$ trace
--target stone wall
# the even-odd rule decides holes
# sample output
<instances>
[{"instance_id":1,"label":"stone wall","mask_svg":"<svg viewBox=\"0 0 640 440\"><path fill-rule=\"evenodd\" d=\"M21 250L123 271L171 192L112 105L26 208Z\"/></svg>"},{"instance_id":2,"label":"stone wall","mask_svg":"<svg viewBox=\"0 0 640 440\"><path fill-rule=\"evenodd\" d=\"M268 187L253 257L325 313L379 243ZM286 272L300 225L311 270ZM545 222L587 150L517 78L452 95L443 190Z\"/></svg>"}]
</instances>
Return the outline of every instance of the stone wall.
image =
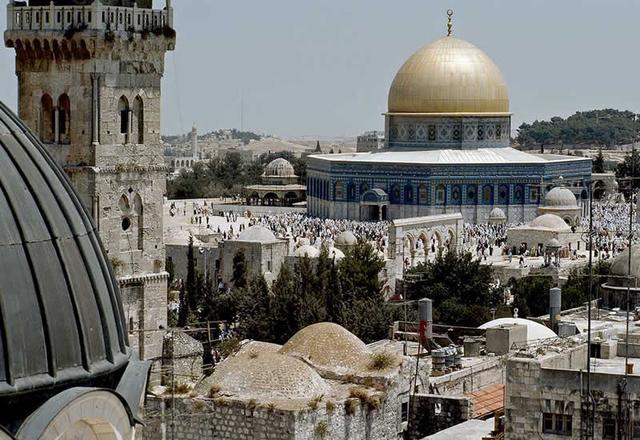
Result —
<instances>
[{"instance_id":1,"label":"stone wall","mask_svg":"<svg viewBox=\"0 0 640 440\"><path fill-rule=\"evenodd\" d=\"M244 253L247 264L247 268L250 273L266 275L267 281L272 281L276 279L285 260L285 258L289 253L289 243L285 240L279 240L275 242L264 243L262 242L248 242L237 240L227 240L222 243L221 260L221 265L220 272L223 282L230 283L233 276L233 259L237 252L242 249Z\"/></svg>"},{"instance_id":2,"label":"stone wall","mask_svg":"<svg viewBox=\"0 0 640 440\"><path fill-rule=\"evenodd\" d=\"M486 357L484 362L479 363L470 367L441 376L430 376L429 381L430 385L436 387L439 394L452 396L461 395L478 390L489 385L504 383L505 367L503 359L498 357Z\"/></svg>"},{"instance_id":3,"label":"stone wall","mask_svg":"<svg viewBox=\"0 0 640 440\"><path fill-rule=\"evenodd\" d=\"M417 394L412 397L410 405L411 411L408 428L408 439L419 439L435 433L470 419L472 411L470 399L463 397L449 397L440 395L428 394Z\"/></svg>"},{"instance_id":4,"label":"stone wall","mask_svg":"<svg viewBox=\"0 0 640 440\"><path fill-rule=\"evenodd\" d=\"M148 397L145 409L145 425L142 436L146 440L156 440L162 437L163 430L165 430L167 438L171 438L171 419L175 426L175 438L180 439L199 439L212 438L223 440L281 439L302 440L332 439L369 440L395 439L402 430L402 424L400 420L400 395L386 399L378 409L371 409L357 399L348 399L354 403L347 404L346 401L334 401L328 406L326 400L319 401L316 408L311 408L311 404L304 402L296 408L294 403L287 404L288 409L280 409L275 406L260 404L254 401L233 401L222 398L214 399L182 397L176 398L172 410L170 398ZM353 413L346 408L353 406Z\"/></svg>"}]
</instances>

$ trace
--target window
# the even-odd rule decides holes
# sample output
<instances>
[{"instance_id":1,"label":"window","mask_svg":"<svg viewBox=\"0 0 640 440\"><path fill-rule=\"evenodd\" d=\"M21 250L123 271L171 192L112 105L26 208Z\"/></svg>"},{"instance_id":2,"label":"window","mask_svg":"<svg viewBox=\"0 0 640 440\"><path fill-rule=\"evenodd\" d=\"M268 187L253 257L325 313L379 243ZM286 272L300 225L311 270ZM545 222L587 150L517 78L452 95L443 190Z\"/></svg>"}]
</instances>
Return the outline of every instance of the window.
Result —
<instances>
[{"instance_id":1,"label":"window","mask_svg":"<svg viewBox=\"0 0 640 440\"><path fill-rule=\"evenodd\" d=\"M408 422L409 408L409 403L408 401L406 402L402 402L401 405L401 422L403 423Z\"/></svg>"},{"instance_id":2,"label":"window","mask_svg":"<svg viewBox=\"0 0 640 440\"><path fill-rule=\"evenodd\" d=\"M467 198L468 202L473 204L476 202L476 198L477 192L476 194L476 189L475 185L471 185L467 187Z\"/></svg>"},{"instance_id":3,"label":"window","mask_svg":"<svg viewBox=\"0 0 640 440\"><path fill-rule=\"evenodd\" d=\"M505 185L501 185L499 188L498 198L499 200L499 204L507 204L508 202L508 187Z\"/></svg>"},{"instance_id":4,"label":"window","mask_svg":"<svg viewBox=\"0 0 640 440\"><path fill-rule=\"evenodd\" d=\"M55 115L53 105L53 101L50 95L44 94L41 99L41 117L40 121L41 125L40 130L40 137L42 142L47 143L54 143L55 123Z\"/></svg>"},{"instance_id":5,"label":"window","mask_svg":"<svg viewBox=\"0 0 640 440\"><path fill-rule=\"evenodd\" d=\"M413 187L409 184L405 186L404 194L405 198L405 203L413 203Z\"/></svg>"},{"instance_id":6,"label":"window","mask_svg":"<svg viewBox=\"0 0 640 440\"><path fill-rule=\"evenodd\" d=\"M427 204L428 202L428 194L427 185L425 184L420 184L418 188L418 203L423 204Z\"/></svg>"},{"instance_id":7,"label":"window","mask_svg":"<svg viewBox=\"0 0 640 440\"><path fill-rule=\"evenodd\" d=\"M402 203L401 202L401 193L400 186L397 184L393 184L391 188L390 195L390 199L391 203L396 204Z\"/></svg>"},{"instance_id":8,"label":"window","mask_svg":"<svg viewBox=\"0 0 640 440\"><path fill-rule=\"evenodd\" d=\"M452 199L454 204L460 204L461 202L461 190L459 186L454 186L452 190Z\"/></svg>"},{"instance_id":9,"label":"window","mask_svg":"<svg viewBox=\"0 0 640 440\"><path fill-rule=\"evenodd\" d=\"M565 436L572 436L572 415L563 414L543 413L543 433L549 434L553 434Z\"/></svg>"},{"instance_id":10,"label":"window","mask_svg":"<svg viewBox=\"0 0 640 440\"><path fill-rule=\"evenodd\" d=\"M532 203L538 201L538 188L531 188L530 195Z\"/></svg>"},{"instance_id":11,"label":"window","mask_svg":"<svg viewBox=\"0 0 640 440\"><path fill-rule=\"evenodd\" d=\"M129 134L129 105L126 97L122 96L119 101L118 105L118 109L120 116L120 134Z\"/></svg>"},{"instance_id":12,"label":"window","mask_svg":"<svg viewBox=\"0 0 640 440\"><path fill-rule=\"evenodd\" d=\"M444 204L445 202L445 186L441 184L436 187L436 203L440 204Z\"/></svg>"},{"instance_id":13,"label":"window","mask_svg":"<svg viewBox=\"0 0 640 440\"><path fill-rule=\"evenodd\" d=\"M134 103L133 115L134 119L134 127L137 132L137 144L144 144L144 107L142 98L140 96L136 96Z\"/></svg>"},{"instance_id":14,"label":"window","mask_svg":"<svg viewBox=\"0 0 640 440\"><path fill-rule=\"evenodd\" d=\"M59 11L58 10L56 18L58 24L59 23L61 22L61 12Z\"/></svg>"},{"instance_id":15,"label":"window","mask_svg":"<svg viewBox=\"0 0 640 440\"><path fill-rule=\"evenodd\" d=\"M70 143L70 100L67 94L63 94L59 97L58 104L58 113L59 111L58 122L59 137L58 142L61 143Z\"/></svg>"},{"instance_id":16,"label":"window","mask_svg":"<svg viewBox=\"0 0 640 440\"><path fill-rule=\"evenodd\" d=\"M45 21L48 25L50 18L50 16L48 11L46 11L45 14Z\"/></svg>"},{"instance_id":17,"label":"window","mask_svg":"<svg viewBox=\"0 0 640 440\"><path fill-rule=\"evenodd\" d=\"M337 200L342 200L344 197L344 184L342 181L338 181L335 183L334 192L334 199Z\"/></svg>"},{"instance_id":18,"label":"window","mask_svg":"<svg viewBox=\"0 0 640 440\"><path fill-rule=\"evenodd\" d=\"M491 186L488 185L483 188L483 203L486 204L492 204L493 202L493 192Z\"/></svg>"},{"instance_id":19,"label":"window","mask_svg":"<svg viewBox=\"0 0 640 440\"><path fill-rule=\"evenodd\" d=\"M603 440L615 440L616 436L616 420L611 418L605 418L607 419L603 419Z\"/></svg>"}]
</instances>

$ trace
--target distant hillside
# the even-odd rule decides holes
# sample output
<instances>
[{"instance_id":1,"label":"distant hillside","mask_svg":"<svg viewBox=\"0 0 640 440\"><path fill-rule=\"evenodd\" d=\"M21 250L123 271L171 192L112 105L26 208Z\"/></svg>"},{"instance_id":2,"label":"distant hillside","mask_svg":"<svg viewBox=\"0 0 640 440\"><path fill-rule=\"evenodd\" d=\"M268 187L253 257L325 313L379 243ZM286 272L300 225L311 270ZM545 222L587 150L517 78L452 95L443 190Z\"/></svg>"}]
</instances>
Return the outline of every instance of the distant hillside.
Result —
<instances>
[{"instance_id":1,"label":"distant hillside","mask_svg":"<svg viewBox=\"0 0 640 440\"><path fill-rule=\"evenodd\" d=\"M613 109L602 109L575 113L567 118L555 117L548 121L536 121L531 124L524 123L518 128L517 141L522 147L531 147L563 144L567 147L589 145L600 145L606 147L631 143L633 139L634 128L633 111L621 111Z\"/></svg>"}]
</instances>

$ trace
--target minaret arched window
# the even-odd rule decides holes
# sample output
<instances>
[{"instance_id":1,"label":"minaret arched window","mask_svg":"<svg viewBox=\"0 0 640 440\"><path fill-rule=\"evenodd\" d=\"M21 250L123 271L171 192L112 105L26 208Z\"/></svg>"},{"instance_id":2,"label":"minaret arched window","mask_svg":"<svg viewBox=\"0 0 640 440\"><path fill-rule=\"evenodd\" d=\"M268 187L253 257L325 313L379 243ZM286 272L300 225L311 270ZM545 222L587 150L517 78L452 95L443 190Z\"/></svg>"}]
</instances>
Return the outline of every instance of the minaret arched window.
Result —
<instances>
[{"instance_id":1,"label":"minaret arched window","mask_svg":"<svg viewBox=\"0 0 640 440\"><path fill-rule=\"evenodd\" d=\"M136 132L136 143L140 144L144 143L144 107L142 98L140 96L136 96L133 106L133 110L134 128Z\"/></svg>"},{"instance_id":2,"label":"minaret arched window","mask_svg":"<svg viewBox=\"0 0 640 440\"><path fill-rule=\"evenodd\" d=\"M58 100L58 143L70 143L70 100L67 94L62 94Z\"/></svg>"},{"instance_id":3,"label":"minaret arched window","mask_svg":"<svg viewBox=\"0 0 640 440\"><path fill-rule=\"evenodd\" d=\"M134 212L137 218L137 250L143 250L143 233L144 229L143 214L144 214L143 209L143 204L140 196L137 192L133 201Z\"/></svg>"},{"instance_id":4,"label":"minaret arched window","mask_svg":"<svg viewBox=\"0 0 640 440\"><path fill-rule=\"evenodd\" d=\"M40 128L40 138L43 143L53 143L55 134L55 118L53 101L50 95L44 94L41 99Z\"/></svg>"},{"instance_id":5,"label":"minaret arched window","mask_svg":"<svg viewBox=\"0 0 640 440\"><path fill-rule=\"evenodd\" d=\"M128 101L125 96L121 96L118 102L118 110L120 118L120 133L125 135L125 143L129 142L130 126L131 128L130 119L130 110Z\"/></svg>"}]
</instances>

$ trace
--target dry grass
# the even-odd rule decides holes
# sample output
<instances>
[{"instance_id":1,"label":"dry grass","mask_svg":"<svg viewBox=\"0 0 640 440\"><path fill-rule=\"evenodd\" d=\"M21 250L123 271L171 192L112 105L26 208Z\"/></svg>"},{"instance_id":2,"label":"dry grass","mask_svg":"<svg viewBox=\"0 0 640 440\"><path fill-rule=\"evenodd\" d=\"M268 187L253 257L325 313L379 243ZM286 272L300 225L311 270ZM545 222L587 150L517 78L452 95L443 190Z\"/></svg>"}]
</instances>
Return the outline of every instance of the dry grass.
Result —
<instances>
[{"instance_id":1,"label":"dry grass","mask_svg":"<svg viewBox=\"0 0 640 440\"><path fill-rule=\"evenodd\" d=\"M380 395L374 394L370 394L366 388L362 387L353 387L350 391L349 397L354 399L358 399L361 403L361 404L366 406L368 410L375 410L379 409L382 405L383 399Z\"/></svg>"},{"instance_id":2,"label":"dry grass","mask_svg":"<svg viewBox=\"0 0 640 440\"><path fill-rule=\"evenodd\" d=\"M190 392L191 390L191 386L185 383L177 383L174 388L174 392L177 394L186 394ZM170 388L169 391L170 393Z\"/></svg>"},{"instance_id":3,"label":"dry grass","mask_svg":"<svg viewBox=\"0 0 640 440\"><path fill-rule=\"evenodd\" d=\"M316 438L323 438L329 434L329 427L327 422L323 420L317 423L314 430L314 434Z\"/></svg>"},{"instance_id":4,"label":"dry grass","mask_svg":"<svg viewBox=\"0 0 640 440\"><path fill-rule=\"evenodd\" d=\"M385 370L393 366L396 362L396 358L393 354L386 352L382 352L378 353L374 353L371 357L368 366L369 370L378 371Z\"/></svg>"},{"instance_id":5,"label":"dry grass","mask_svg":"<svg viewBox=\"0 0 640 440\"><path fill-rule=\"evenodd\" d=\"M331 401L327 401L326 404L326 410L329 414L333 412L335 408L335 404Z\"/></svg>"},{"instance_id":6,"label":"dry grass","mask_svg":"<svg viewBox=\"0 0 640 440\"><path fill-rule=\"evenodd\" d=\"M355 399L349 399L345 401L345 413L350 416L354 415L357 409L359 400Z\"/></svg>"},{"instance_id":7,"label":"dry grass","mask_svg":"<svg viewBox=\"0 0 640 440\"><path fill-rule=\"evenodd\" d=\"M323 396L318 396L308 402L307 405L310 409L315 410L317 410L320 402L322 400Z\"/></svg>"},{"instance_id":8,"label":"dry grass","mask_svg":"<svg viewBox=\"0 0 640 440\"><path fill-rule=\"evenodd\" d=\"M221 388L220 386L216 384L212 384L209 389L207 396L210 398L214 398L220 392Z\"/></svg>"},{"instance_id":9,"label":"dry grass","mask_svg":"<svg viewBox=\"0 0 640 440\"><path fill-rule=\"evenodd\" d=\"M250 359L254 359L258 357L258 353L254 351L252 351L249 353L249 357Z\"/></svg>"}]
</instances>

